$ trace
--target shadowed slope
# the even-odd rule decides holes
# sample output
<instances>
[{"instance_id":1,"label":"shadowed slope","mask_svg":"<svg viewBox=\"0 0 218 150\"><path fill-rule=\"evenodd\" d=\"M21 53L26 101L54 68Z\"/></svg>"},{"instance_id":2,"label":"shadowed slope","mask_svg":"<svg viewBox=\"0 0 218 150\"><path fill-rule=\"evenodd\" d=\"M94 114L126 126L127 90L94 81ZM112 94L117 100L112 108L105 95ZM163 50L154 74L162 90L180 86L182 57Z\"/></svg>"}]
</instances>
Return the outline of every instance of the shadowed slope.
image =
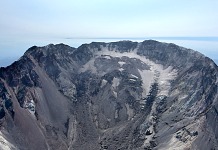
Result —
<instances>
[{"instance_id":1,"label":"shadowed slope","mask_svg":"<svg viewBox=\"0 0 218 150\"><path fill-rule=\"evenodd\" d=\"M95 149L168 149L172 148L183 149L205 149L205 145L209 148L216 149L218 145L217 140L217 102L218 98L217 89L217 66L210 59L195 51L171 44L150 40L139 43L128 41L123 41L108 43L102 43L94 42L90 44L84 44L76 49L63 44L55 45L51 44L44 47L32 47L17 61L8 67L0 69L0 117L1 135L6 144L0 144L1 148L20 149Z\"/></svg>"}]
</instances>

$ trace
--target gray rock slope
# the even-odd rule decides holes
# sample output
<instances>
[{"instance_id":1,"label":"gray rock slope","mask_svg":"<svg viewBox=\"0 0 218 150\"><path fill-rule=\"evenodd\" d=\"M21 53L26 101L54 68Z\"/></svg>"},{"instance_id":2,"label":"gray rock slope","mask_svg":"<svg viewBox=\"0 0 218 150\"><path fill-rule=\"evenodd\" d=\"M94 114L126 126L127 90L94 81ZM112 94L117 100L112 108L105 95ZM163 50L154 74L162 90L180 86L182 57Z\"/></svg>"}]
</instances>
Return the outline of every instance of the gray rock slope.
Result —
<instances>
[{"instance_id":1,"label":"gray rock slope","mask_svg":"<svg viewBox=\"0 0 218 150\"><path fill-rule=\"evenodd\" d=\"M218 68L212 60L195 51L178 46L174 44L162 43L152 40L148 40L140 43L128 41L122 41L110 43L99 43L83 44L78 49L62 44L39 47L33 46L17 61L8 67L0 69L0 149L25 150L114 150L142 150L146 149L163 150L174 149L179 150L190 149L195 150L218 149L218 91Z\"/></svg>"}]
</instances>

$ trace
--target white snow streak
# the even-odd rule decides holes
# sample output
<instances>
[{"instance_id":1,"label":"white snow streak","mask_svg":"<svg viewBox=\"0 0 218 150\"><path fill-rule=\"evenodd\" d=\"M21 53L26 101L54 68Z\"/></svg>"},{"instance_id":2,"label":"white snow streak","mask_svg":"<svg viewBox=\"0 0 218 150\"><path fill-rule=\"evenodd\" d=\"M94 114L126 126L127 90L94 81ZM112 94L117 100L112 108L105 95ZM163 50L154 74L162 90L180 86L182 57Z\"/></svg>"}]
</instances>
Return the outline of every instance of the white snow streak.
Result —
<instances>
[{"instance_id":1,"label":"white snow streak","mask_svg":"<svg viewBox=\"0 0 218 150\"><path fill-rule=\"evenodd\" d=\"M152 71L148 70L142 70L142 71L138 69L139 72L141 76L142 81L142 85L143 89L142 97L146 97L148 94L149 93L151 84L154 82L154 73Z\"/></svg>"},{"instance_id":2,"label":"white snow streak","mask_svg":"<svg viewBox=\"0 0 218 150\"><path fill-rule=\"evenodd\" d=\"M137 50L133 50L135 51L121 53L116 51L109 51L107 47L102 47L102 51L100 51L99 50L98 55L102 55L102 54L111 56L112 57L120 57L120 58L124 56L131 58L139 59L140 60L149 66L150 66L150 70L139 70L143 83L143 87L144 91L143 92L143 96L146 96L148 93L150 89L152 83L157 82L159 85L159 91L158 95L164 95L168 96L168 94L170 87L170 80L173 80L177 75L177 70L174 69L170 66L167 68L165 70L161 64L157 64L152 61L148 59L144 56L141 56L136 53Z\"/></svg>"},{"instance_id":3,"label":"white snow streak","mask_svg":"<svg viewBox=\"0 0 218 150\"><path fill-rule=\"evenodd\" d=\"M139 78L138 77L132 74L131 73L131 77L135 78Z\"/></svg>"},{"instance_id":4,"label":"white snow streak","mask_svg":"<svg viewBox=\"0 0 218 150\"><path fill-rule=\"evenodd\" d=\"M106 55L103 57L106 59L111 59L111 57Z\"/></svg>"},{"instance_id":5,"label":"white snow streak","mask_svg":"<svg viewBox=\"0 0 218 150\"><path fill-rule=\"evenodd\" d=\"M114 79L113 77L112 85L112 89L115 96L117 99L117 94L116 89L117 91L117 85L118 87L120 83L120 79L115 77Z\"/></svg>"},{"instance_id":6,"label":"white snow streak","mask_svg":"<svg viewBox=\"0 0 218 150\"><path fill-rule=\"evenodd\" d=\"M117 87L118 85L119 87L120 79L115 77L114 77L112 82L112 86L115 90Z\"/></svg>"},{"instance_id":7,"label":"white snow streak","mask_svg":"<svg viewBox=\"0 0 218 150\"><path fill-rule=\"evenodd\" d=\"M149 70L138 70L141 76L143 92L142 95L144 98L149 93L151 85L156 82L158 83L159 92L158 95L164 95L168 96L170 87L170 81L174 79L177 75L177 70L173 69L170 65L168 68L164 68L161 64L157 64L154 62L148 59L144 56L141 56L136 53L137 49L133 51L129 52L123 52L123 53L115 51L111 51L106 47L101 47L102 50L97 52L96 53L95 57L88 62L83 67L80 71L83 72L89 70L91 70L93 73L97 73L96 68L94 65L94 62L96 58L101 57L103 56L104 58L111 59L111 57L127 57L140 60L144 63L148 65L150 68ZM122 61L117 62L119 63L121 68L118 70L122 71L125 70L121 67L126 63ZM113 87L117 87L118 80L115 78L113 81ZM137 77L135 76L133 75L133 77Z\"/></svg>"},{"instance_id":8,"label":"white snow streak","mask_svg":"<svg viewBox=\"0 0 218 150\"><path fill-rule=\"evenodd\" d=\"M107 84L107 80L103 79L101 84L101 88L105 86Z\"/></svg>"},{"instance_id":9,"label":"white snow streak","mask_svg":"<svg viewBox=\"0 0 218 150\"><path fill-rule=\"evenodd\" d=\"M121 68L118 70L122 72L122 71L125 69Z\"/></svg>"},{"instance_id":10,"label":"white snow streak","mask_svg":"<svg viewBox=\"0 0 218 150\"><path fill-rule=\"evenodd\" d=\"M14 145L9 142L4 136L0 130L0 149L5 150L7 150L16 149Z\"/></svg>"},{"instance_id":11,"label":"white snow streak","mask_svg":"<svg viewBox=\"0 0 218 150\"><path fill-rule=\"evenodd\" d=\"M122 61L121 61L117 62L119 63L121 67L125 64L127 63Z\"/></svg>"}]
</instances>

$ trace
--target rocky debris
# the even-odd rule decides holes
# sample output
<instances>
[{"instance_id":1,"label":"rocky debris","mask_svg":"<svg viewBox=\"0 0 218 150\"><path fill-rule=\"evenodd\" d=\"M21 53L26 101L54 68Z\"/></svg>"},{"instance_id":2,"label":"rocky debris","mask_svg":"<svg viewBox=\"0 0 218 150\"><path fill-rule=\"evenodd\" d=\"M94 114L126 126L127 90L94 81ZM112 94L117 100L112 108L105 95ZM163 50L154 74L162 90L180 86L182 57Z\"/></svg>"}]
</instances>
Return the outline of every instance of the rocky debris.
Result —
<instances>
[{"instance_id":1,"label":"rocky debris","mask_svg":"<svg viewBox=\"0 0 218 150\"><path fill-rule=\"evenodd\" d=\"M88 44L84 44L78 48L73 48L63 44L50 44L44 47L33 46L17 61L7 68L0 68L0 129L6 143L18 149L76 149L80 150L89 149L121 149L137 150L148 149L205 149L205 145L212 149L216 149L218 145L217 139L218 135L217 131L218 99L218 81L217 77L218 71L217 67L210 59L195 51L178 46L174 44L162 43L152 40L148 40L140 43L128 41L123 41L108 43L101 43L95 42Z\"/></svg>"}]
</instances>

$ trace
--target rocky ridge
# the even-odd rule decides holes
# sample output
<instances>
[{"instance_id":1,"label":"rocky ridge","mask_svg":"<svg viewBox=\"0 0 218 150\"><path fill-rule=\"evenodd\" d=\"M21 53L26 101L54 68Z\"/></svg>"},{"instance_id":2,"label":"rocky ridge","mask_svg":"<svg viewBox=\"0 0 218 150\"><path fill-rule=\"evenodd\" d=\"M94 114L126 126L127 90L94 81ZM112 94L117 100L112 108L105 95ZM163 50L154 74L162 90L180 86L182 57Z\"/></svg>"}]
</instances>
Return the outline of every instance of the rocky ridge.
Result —
<instances>
[{"instance_id":1,"label":"rocky ridge","mask_svg":"<svg viewBox=\"0 0 218 150\"><path fill-rule=\"evenodd\" d=\"M84 44L77 48L73 48L63 44L51 44L44 47L32 47L17 61L8 67L0 69L0 146L3 149L75 149L79 150L98 149L120 150L163 149L218 149L218 132L217 128L218 102L218 78L218 68L212 60L195 51L172 44L159 42L151 40L140 42L123 41L108 43L101 43L95 42L88 44Z\"/></svg>"}]
</instances>

